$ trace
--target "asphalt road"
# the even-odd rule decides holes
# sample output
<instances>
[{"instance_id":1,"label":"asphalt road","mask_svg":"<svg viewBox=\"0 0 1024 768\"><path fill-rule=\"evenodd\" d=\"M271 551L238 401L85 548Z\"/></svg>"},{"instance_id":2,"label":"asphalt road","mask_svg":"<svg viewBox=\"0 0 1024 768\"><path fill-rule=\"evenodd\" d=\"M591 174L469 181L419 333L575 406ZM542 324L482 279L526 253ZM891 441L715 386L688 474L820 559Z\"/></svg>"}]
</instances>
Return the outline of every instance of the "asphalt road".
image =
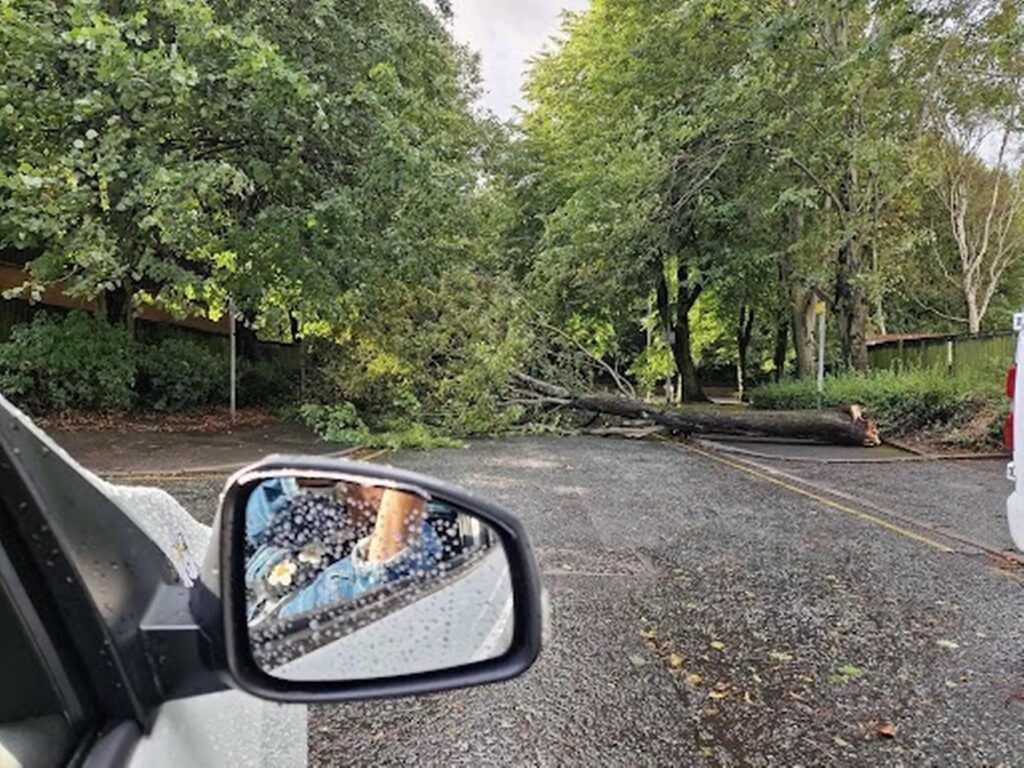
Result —
<instances>
[{"instance_id":1,"label":"asphalt road","mask_svg":"<svg viewBox=\"0 0 1024 768\"><path fill-rule=\"evenodd\" d=\"M313 765L739 765L760 766L869 765L1013 766L1024 762L1024 571L988 553L1007 544L1002 518L1006 487L999 462L947 462L928 464L746 466L669 444L581 438L526 438L473 443L468 449L391 455L383 460L463 484L504 504L524 519L539 557L553 608L550 638L534 669L510 683L417 699L314 708L310 717L310 760ZM163 485L199 517L209 519L221 479L174 480Z\"/></svg>"}]
</instances>

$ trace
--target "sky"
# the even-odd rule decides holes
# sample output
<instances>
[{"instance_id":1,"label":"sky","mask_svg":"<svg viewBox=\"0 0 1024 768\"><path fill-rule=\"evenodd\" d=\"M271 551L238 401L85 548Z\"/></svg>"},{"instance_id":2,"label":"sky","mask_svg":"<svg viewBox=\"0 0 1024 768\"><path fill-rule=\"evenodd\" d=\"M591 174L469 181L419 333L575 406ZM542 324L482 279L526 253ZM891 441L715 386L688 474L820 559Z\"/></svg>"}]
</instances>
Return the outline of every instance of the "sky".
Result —
<instances>
[{"instance_id":1,"label":"sky","mask_svg":"<svg viewBox=\"0 0 1024 768\"><path fill-rule=\"evenodd\" d=\"M590 0L452 0L453 13L452 32L455 38L480 53L484 92L480 104L505 120L514 117L514 105L523 106L521 87L528 60L543 47L550 37L558 32L561 10L583 10Z\"/></svg>"}]
</instances>

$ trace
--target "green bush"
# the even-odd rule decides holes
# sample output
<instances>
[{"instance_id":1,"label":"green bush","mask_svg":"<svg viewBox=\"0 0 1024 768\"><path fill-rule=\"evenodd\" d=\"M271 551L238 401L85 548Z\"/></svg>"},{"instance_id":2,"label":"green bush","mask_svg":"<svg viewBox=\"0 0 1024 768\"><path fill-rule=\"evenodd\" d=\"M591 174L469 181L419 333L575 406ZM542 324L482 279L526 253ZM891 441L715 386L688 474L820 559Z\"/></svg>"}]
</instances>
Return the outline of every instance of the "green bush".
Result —
<instances>
[{"instance_id":1,"label":"green bush","mask_svg":"<svg viewBox=\"0 0 1024 768\"><path fill-rule=\"evenodd\" d=\"M924 369L904 372L879 371L864 375L848 375L826 378L821 404L826 407L853 404L862 405L885 433L900 434L968 420L981 409L997 407L1001 399L1001 378L979 375L950 376L942 370ZM751 393L751 404L757 408L775 410L795 410L815 408L819 405L816 382L812 380L792 380L762 385Z\"/></svg>"},{"instance_id":2,"label":"green bush","mask_svg":"<svg viewBox=\"0 0 1024 768\"><path fill-rule=\"evenodd\" d=\"M395 424L389 429L382 431L372 431L362 420L353 404L346 402L338 405L304 404L298 408L299 418L323 439L327 441L372 448L406 449L423 450L442 447L459 447L461 442L438 434L425 425L419 423Z\"/></svg>"},{"instance_id":3,"label":"green bush","mask_svg":"<svg viewBox=\"0 0 1024 768\"><path fill-rule=\"evenodd\" d=\"M62 317L40 313L32 323L13 328L10 340L0 345L0 392L31 412L65 413L75 410L124 410L133 404L133 387L136 373L135 346L123 329L114 327L86 312L72 312Z\"/></svg>"},{"instance_id":4,"label":"green bush","mask_svg":"<svg viewBox=\"0 0 1024 768\"><path fill-rule=\"evenodd\" d=\"M138 393L142 406L161 411L176 411L228 402L229 394L229 379L228 362L225 355L199 342L180 338L168 338L142 348L139 357Z\"/></svg>"},{"instance_id":5,"label":"green bush","mask_svg":"<svg viewBox=\"0 0 1024 768\"><path fill-rule=\"evenodd\" d=\"M283 363L273 358L264 358L257 361L238 360L238 399L240 405L264 406L280 404L297 399L299 391L299 373L296 366Z\"/></svg>"},{"instance_id":6,"label":"green bush","mask_svg":"<svg viewBox=\"0 0 1024 768\"><path fill-rule=\"evenodd\" d=\"M299 407L299 417L306 425L324 439L335 441L331 436L347 430L365 430L366 426L359 416L356 408L352 403L344 402L337 405L306 404Z\"/></svg>"}]
</instances>

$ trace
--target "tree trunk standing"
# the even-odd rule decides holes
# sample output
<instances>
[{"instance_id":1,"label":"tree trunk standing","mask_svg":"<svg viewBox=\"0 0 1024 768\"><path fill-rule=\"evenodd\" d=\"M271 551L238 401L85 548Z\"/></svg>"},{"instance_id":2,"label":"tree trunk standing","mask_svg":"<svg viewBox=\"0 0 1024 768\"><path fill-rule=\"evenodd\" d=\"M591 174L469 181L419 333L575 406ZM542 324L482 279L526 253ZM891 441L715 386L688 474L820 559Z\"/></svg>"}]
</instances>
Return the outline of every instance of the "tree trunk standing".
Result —
<instances>
[{"instance_id":1,"label":"tree trunk standing","mask_svg":"<svg viewBox=\"0 0 1024 768\"><path fill-rule=\"evenodd\" d=\"M745 389L747 365L747 355L752 336L753 327L755 316L753 308L748 309L745 305L741 305L739 315L737 329L737 387L739 399L743 400L745 396Z\"/></svg>"},{"instance_id":2,"label":"tree trunk standing","mask_svg":"<svg viewBox=\"0 0 1024 768\"><path fill-rule=\"evenodd\" d=\"M863 265L863 243L856 230L846 232L838 251L836 265L835 305L840 343L844 364L861 373L867 369L866 333L868 314L868 301L861 278ZM860 210L857 202L858 178L857 169L851 160L839 190L839 204L848 227L857 225ZM850 126L848 132L855 132L855 126Z\"/></svg>"},{"instance_id":3,"label":"tree trunk standing","mask_svg":"<svg viewBox=\"0 0 1024 768\"><path fill-rule=\"evenodd\" d=\"M974 287L968 287L968 281L965 277L965 286L964 291L967 313L968 329L970 334L975 335L980 333L981 321L981 313L978 305L977 296L977 292Z\"/></svg>"},{"instance_id":4,"label":"tree trunk standing","mask_svg":"<svg viewBox=\"0 0 1024 768\"><path fill-rule=\"evenodd\" d=\"M680 393L679 398L684 402L702 402L707 400L700 383L696 366L693 360L689 317L689 313L702 291L702 286L689 287L688 272L686 265L680 265L677 270L678 284L675 300L676 313L672 315L668 284L662 269L659 274L656 293L659 315L678 375L682 381L676 383L671 375L667 377L665 385L667 401L671 403L675 398L676 389Z\"/></svg>"},{"instance_id":5,"label":"tree trunk standing","mask_svg":"<svg viewBox=\"0 0 1024 768\"><path fill-rule=\"evenodd\" d=\"M256 317L256 313L250 309L239 313L243 322L237 324L236 330L238 345L238 352L241 358L254 363L258 358L258 341L254 327Z\"/></svg>"},{"instance_id":6,"label":"tree trunk standing","mask_svg":"<svg viewBox=\"0 0 1024 768\"><path fill-rule=\"evenodd\" d=\"M793 285L791 289L791 319L793 330L793 337L796 356L796 370L798 379L808 379L814 375L815 336L814 327L814 311L815 295L813 291Z\"/></svg>"},{"instance_id":7,"label":"tree trunk standing","mask_svg":"<svg viewBox=\"0 0 1024 768\"><path fill-rule=\"evenodd\" d=\"M102 293L98 298L98 308L109 324L125 329L130 339L134 340L136 335L135 320L132 304L133 288L131 281L126 278L121 285Z\"/></svg>"},{"instance_id":8,"label":"tree trunk standing","mask_svg":"<svg viewBox=\"0 0 1024 768\"><path fill-rule=\"evenodd\" d=\"M702 292L702 286L690 287L687 267L682 264L677 268L678 282L676 305L676 318L672 351L677 370L682 378L682 402L706 402L707 398L703 391L692 355L691 333L689 315L690 311Z\"/></svg>"},{"instance_id":9,"label":"tree trunk standing","mask_svg":"<svg viewBox=\"0 0 1024 768\"><path fill-rule=\"evenodd\" d=\"M840 248L837 263L836 286L836 310L838 325L838 333L844 362L854 370L860 372L866 371L868 366L866 339L868 308L865 292L858 279L860 272L860 263L859 244L855 236L850 236Z\"/></svg>"},{"instance_id":10,"label":"tree trunk standing","mask_svg":"<svg viewBox=\"0 0 1024 768\"><path fill-rule=\"evenodd\" d=\"M872 273L874 280L874 289L873 304L874 322L877 332L883 335L887 334L887 323L884 305L883 279L882 280L878 246L880 235L880 226L882 211L882 203L881 196L876 189L873 193L872 212L871 242L870 247L872 266Z\"/></svg>"},{"instance_id":11,"label":"tree trunk standing","mask_svg":"<svg viewBox=\"0 0 1024 768\"><path fill-rule=\"evenodd\" d=\"M868 314L868 303L862 280L863 223L862 219L861 194L864 184L857 164L852 153L842 159L843 174L836 193L837 212L844 231L836 262L835 307L842 357L845 364L857 371L866 371L867 365L866 331ZM863 136L863 93L853 95L845 112L843 132L851 148L859 146ZM850 54L850 6L840 4L836 10L833 40L836 53L843 59Z\"/></svg>"},{"instance_id":12,"label":"tree trunk standing","mask_svg":"<svg viewBox=\"0 0 1024 768\"><path fill-rule=\"evenodd\" d=\"M704 394L692 356L692 347L689 321L688 316L681 317L676 329L675 342L673 346L673 356L677 366L681 367L680 373L682 377L682 402L706 402L707 398Z\"/></svg>"},{"instance_id":13,"label":"tree trunk standing","mask_svg":"<svg viewBox=\"0 0 1024 768\"><path fill-rule=\"evenodd\" d=\"M664 340L671 350L675 343L674 330L672 325L668 285L665 276L664 265L661 263L656 288L656 302ZM664 381L664 397L667 404L671 404L674 398L675 386L673 372L668 372Z\"/></svg>"},{"instance_id":14,"label":"tree trunk standing","mask_svg":"<svg viewBox=\"0 0 1024 768\"><path fill-rule=\"evenodd\" d=\"M789 318L784 316L778 320L776 324L773 357L773 380L776 382L780 381L784 374L789 341L788 337L788 333L790 322Z\"/></svg>"},{"instance_id":15,"label":"tree trunk standing","mask_svg":"<svg viewBox=\"0 0 1024 768\"><path fill-rule=\"evenodd\" d=\"M950 232L957 246L957 263L967 316L968 330L973 334L978 333L991 303L1009 269L1024 257L1024 237L1019 223L1024 216L1024 175L1017 164L1008 160L1007 153L1014 156L1024 134L1019 125L1022 108L1018 102L1006 115L999 130L1002 134L997 155L991 168L979 168L974 165L976 155L970 143L995 125L988 118L959 133L950 131L948 126L941 124L937 127L942 138L939 159L942 170L942 184L934 190L945 206L950 225ZM1019 87L1024 76L1016 80Z\"/></svg>"}]
</instances>

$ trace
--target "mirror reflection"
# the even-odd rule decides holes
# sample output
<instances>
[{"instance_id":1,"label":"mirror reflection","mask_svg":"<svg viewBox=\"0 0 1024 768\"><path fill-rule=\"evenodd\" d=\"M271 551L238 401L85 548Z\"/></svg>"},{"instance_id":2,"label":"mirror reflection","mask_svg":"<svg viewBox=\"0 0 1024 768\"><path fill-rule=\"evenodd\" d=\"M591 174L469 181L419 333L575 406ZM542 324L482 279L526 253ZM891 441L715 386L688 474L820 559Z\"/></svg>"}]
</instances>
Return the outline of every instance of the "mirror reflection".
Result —
<instances>
[{"instance_id":1,"label":"mirror reflection","mask_svg":"<svg viewBox=\"0 0 1024 768\"><path fill-rule=\"evenodd\" d=\"M512 633L511 586L506 559L498 535L475 515L414 488L385 485L368 478L316 477L284 475L259 480L245 502L245 590L250 643L255 661L271 675L294 680L342 680L377 678L448 668L502 655L508 649Z\"/></svg>"}]
</instances>

